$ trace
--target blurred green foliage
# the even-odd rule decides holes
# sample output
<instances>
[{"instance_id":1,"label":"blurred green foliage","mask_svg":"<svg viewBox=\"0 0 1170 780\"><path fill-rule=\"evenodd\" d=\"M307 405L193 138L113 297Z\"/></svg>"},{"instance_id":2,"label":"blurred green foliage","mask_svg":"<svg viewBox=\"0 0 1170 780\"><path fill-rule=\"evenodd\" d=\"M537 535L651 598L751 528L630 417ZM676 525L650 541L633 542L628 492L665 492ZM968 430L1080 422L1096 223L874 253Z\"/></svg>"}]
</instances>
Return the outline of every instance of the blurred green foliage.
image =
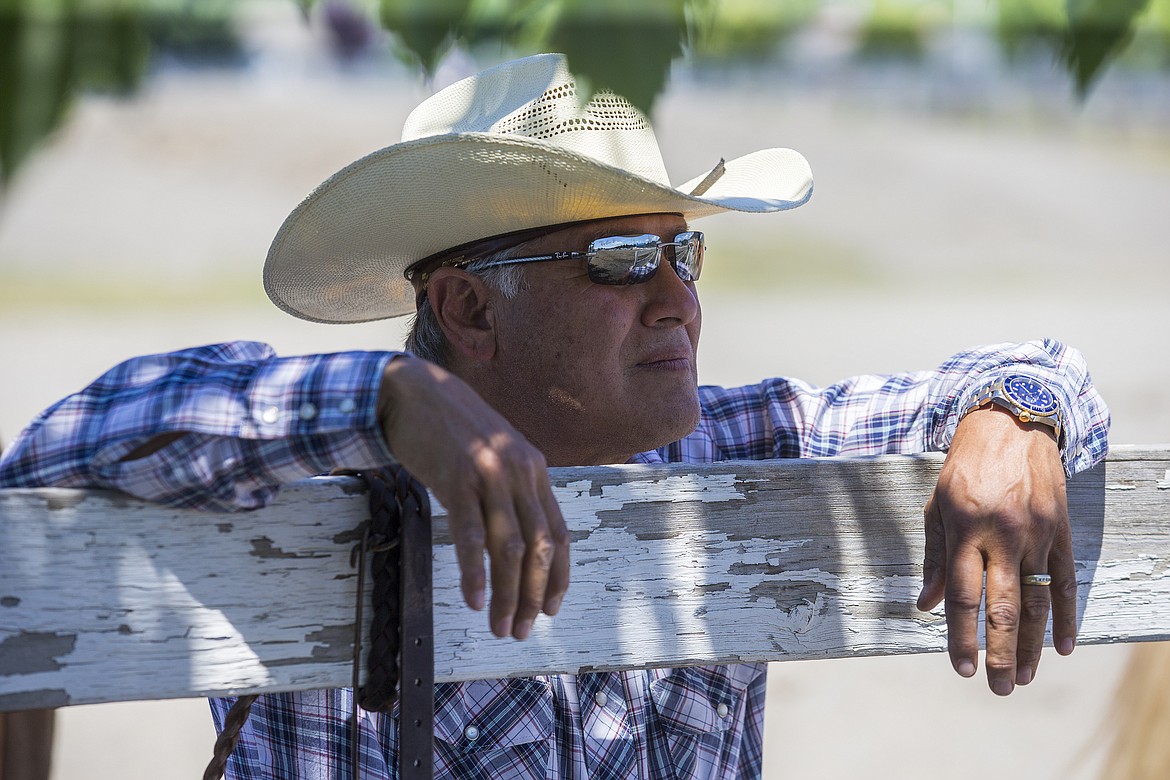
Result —
<instances>
[{"instance_id":1,"label":"blurred green foliage","mask_svg":"<svg viewBox=\"0 0 1170 780\"><path fill-rule=\"evenodd\" d=\"M858 55L864 57L917 59L924 53L929 32L936 23L939 9L933 5L912 4L890 0L875 0L872 10L864 21L859 32Z\"/></svg>"},{"instance_id":2,"label":"blurred green foliage","mask_svg":"<svg viewBox=\"0 0 1170 780\"><path fill-rule=\"evenodd\" d=\"M956 3L950 0L559 0L348 0L348 5L386 29L394 55L430 75L453 45L473 50L490 47L511 52L563 51L576 75L591 89L612 88L648 111L665 86L672 62L684 54L698 61L759 61L781 53L789 37L827 12L849 11L856 19L856 54L863 58L920 58L935 31L971 21L959 17L973 8L992 26L1009 58L1041 48L1056 54L1082 98L1109 65L1137 41L1147 64L1170 68L1170 0L987 0L986 4ZM241 47L232 22L241 4L232 0L0 0L0 187L8 181L33 148L62 122L74 97L83 90L133 93L159 54L190 61L241 59ZM289 0L311 21L316 7L341 0Z\"/></svg>"},{"instance_id":3,"label":"blurred green foliage","mask_svg":"<svg viewBox=\"0 0 1170 780\"><path fill-rule=\"evenodd\" d=\"M133 0L0 0L0 186L7 184L32 150L63 121L75 97L84 90L127 95L136 90L147 72L152 54L166 53L190 61L239 57L240 47L230 21L231 0L137 2Z\"/></svg>"},{"instance_id":4,"label":"blurred green foliage","mask_svg":"<svg viewBox=\"0 0 1170 780\"><path fill-rule=\"evenodd\" d=\"M1135 33L1135 20L1150 4L1150 0L1067 0L1068 32L1064 42L1063 57L1074 78L1078 92L1082 95L1086 94L1093 81L1097 78L1106 62L1115 57L1130 43Z\"/></svg>"}]
</instances>

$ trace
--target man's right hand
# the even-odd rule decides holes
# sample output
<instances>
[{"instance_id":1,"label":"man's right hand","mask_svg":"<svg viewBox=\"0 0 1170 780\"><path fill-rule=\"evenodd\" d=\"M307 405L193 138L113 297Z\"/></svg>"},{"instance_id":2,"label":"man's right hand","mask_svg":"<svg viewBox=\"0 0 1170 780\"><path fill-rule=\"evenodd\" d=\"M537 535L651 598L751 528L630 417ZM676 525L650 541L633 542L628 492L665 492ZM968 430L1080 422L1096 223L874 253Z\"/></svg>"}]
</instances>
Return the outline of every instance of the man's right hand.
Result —
<instances>
[{"instance_id":1,"label":"man's right hand","mask_svg":"<svg viewBox=\"0 0 1170 780\"><path fill-rule=\"evenodd\" d=\"M386 441L398 461L431 490L446 509L462 575L461 586L466 603L475 610L483 609L485 598L484 550L490 557L492 593L489 616L492 632L525 640L539 611L556 615L569 582L569 538L565 522L551 490L544 455L460 378L422 359L404 354L390 361L384 372L378 400L378 415Z\"/></svg>"}]
</instances>

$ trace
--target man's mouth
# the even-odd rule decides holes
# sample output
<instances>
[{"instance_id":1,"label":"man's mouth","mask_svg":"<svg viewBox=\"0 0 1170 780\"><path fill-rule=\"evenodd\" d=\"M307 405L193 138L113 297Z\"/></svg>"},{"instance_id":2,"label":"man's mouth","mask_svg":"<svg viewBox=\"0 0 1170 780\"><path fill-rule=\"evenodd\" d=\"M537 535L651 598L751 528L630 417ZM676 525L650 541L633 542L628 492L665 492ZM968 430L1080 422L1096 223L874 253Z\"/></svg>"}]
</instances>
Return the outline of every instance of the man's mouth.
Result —
<instances>
[{"instance_id":1,"label":"man's mouth","mask_svg":"<svg viewBox=\"0 0 1170 780\"><path fill-rule=\"evenodd\" d=\"M640 368L665 371L689 371L692 367L692 357L688 354L680 354L676 352L654 354L636 365Z\"/></svg>"}]
</instances>

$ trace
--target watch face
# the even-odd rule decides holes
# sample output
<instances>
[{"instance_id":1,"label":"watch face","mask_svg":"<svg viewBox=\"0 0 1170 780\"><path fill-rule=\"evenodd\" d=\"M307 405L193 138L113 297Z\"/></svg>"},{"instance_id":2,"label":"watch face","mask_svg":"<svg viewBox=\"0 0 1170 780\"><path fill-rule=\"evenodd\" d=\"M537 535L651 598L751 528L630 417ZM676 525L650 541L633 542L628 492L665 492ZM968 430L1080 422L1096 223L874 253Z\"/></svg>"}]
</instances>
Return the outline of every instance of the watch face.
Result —
<instances>
[{"instance_id":1,"label":"watch face","mask_svg":"<svg viewBox=\"0 0 1170 780\"><path fill-rule=\"evenodd\" d=\"M1003 385L1005 395L1014 403L1037 416L1048 416L1056 413L1058 406L1055 396L1046 386L1037 380L1025 376L1015 375L1005 379Z\"/></svg>"}]
</instances>

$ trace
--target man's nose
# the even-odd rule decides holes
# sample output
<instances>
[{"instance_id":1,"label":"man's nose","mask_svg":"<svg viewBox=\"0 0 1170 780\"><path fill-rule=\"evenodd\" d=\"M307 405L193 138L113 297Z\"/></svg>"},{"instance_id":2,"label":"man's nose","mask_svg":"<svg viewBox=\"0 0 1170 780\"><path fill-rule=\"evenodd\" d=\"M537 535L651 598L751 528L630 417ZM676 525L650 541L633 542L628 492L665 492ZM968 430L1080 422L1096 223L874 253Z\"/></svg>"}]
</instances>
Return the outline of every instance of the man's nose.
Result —
<instances>
[{"instance_id":1,"label":"man's nose","mask_svg":"<svg viewBox=\"0 0 1170 780\"><path fill-rule=\"evenodd\" d=\"M641 285L646 291L646 304L643 310L643 323L649 327L668 325L688 325L698 316L700 309L694 282L685 282L680 279L673 267L664 256L653 278Z\"/></svg>"}]
</instances>

